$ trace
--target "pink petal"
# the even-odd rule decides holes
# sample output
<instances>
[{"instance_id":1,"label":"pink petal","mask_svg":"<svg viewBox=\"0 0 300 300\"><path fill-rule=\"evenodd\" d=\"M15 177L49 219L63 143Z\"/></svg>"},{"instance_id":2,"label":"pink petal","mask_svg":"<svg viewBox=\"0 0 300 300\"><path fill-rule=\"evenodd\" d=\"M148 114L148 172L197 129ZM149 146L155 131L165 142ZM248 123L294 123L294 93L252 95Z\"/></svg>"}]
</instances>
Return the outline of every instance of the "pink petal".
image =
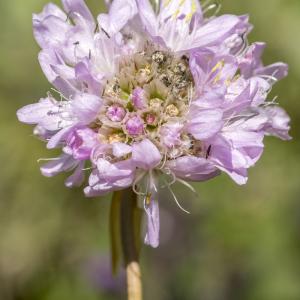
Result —
<instances>
[{"instance_id":1,"label":"pink petal","mask_svg":"<svg viewBox=\"0 0 300 300\"><path fill-rule=\"evenodd\" d=\"M142 141L143 142L133 144L132 149L132 158L133 162L136 166L137 167L145 170L149 170L154 168L158 165L162 158L161 154L157 148L150 140L146 139Z\"/></svg>"},{"instance_id":2,"label":"pink petal","mask_svg":"<svg viewBox=\"0 0 300 300\"><path fill-rule=\"evenodd\" d=\"M41 171L44 176L48 177L52 177L62 172L65 172L71 170L77 166L78 162L72 158L73 157L68 155L64 154L63 154L55 160L49 162L41 167Z\"/></svg>"},{"instance_id":3,"label":"pink petal","mask_svg":"<svg viewBox=\"0 0 300 300\"><path fill-rule=\"evenodd\" d=\"M187 180L198 181L202 181L207 180L219 175L219 173L215 166L211 162L204 158L192 156L184 156L169 162L168 161L167 165L177 177Z\"/></svg>"},{"instance_id":4,"label":"pink petal","mask_svg":"<svg viewBox=\"0 0 300 300\"><path fill-rule=\"evenodd\" d=\"M110 35L114 35L120 31L128 22L130 20L135 16L137 12L137 8L135 0L114 0L110 6L109 13L107 14L100 14L98 18L98 22L101 29L102 28Z\"/></svg>"},{"instance_id":5,"label":"pink petal","mask_svg":"<svg viewBox=\"0 0 300 300\"><path fill-rule=\"evenodd\" d=\"M92 28L95 28L95 25L94 18L87 6L83 0L62 0L63 5L65 10L71 18L75 19L76 21L76 15L80 15L81 16L90 23Z\"/></svg>"}]
</instances>

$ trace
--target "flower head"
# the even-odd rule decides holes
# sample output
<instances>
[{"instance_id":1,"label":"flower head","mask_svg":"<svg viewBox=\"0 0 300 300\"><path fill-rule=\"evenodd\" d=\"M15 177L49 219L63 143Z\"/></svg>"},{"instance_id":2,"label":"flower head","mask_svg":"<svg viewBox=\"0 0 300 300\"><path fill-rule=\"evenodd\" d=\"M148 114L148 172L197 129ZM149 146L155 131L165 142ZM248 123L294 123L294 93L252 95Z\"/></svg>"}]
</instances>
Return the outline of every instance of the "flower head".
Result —
<instances>
[{"instance_id":1,"label":"flower head","mask_svg":"<svg viewBox=\"0 0 300 300\"><path fill-rule=\"evenodd\" d=\"M46 176L53 176L61 172L75 170L66 182L66 186L79 186L84 180L85 166L89 161L92 165L87 186L84 190L87 196L97 196L132 186L137 193L144 195L145 208L148 218L146 243L156 247L159 242L159 213L157 194L160 184L157 178L161 173L172 179L170 184L176 181L203 181L213 178L223 171L239 184L245 184L247 180L247 169L255 164L263 152L263 140L266 134L289 140L289 118L285 111L277 106L268 96L273 84L287 75L287 65L280 63L264 67L261 57L265 44L258 43L248 46L247 35L252 28L246 16L229 15L206 17L200 4L195 0L159 1L160 5L155 11L148 0L114 0L110 5L108 14L100 14L96 22L83 0L62 0L65 12L53 4L48 4L40 14L33 16L34 35L41 48L39 59L43 71L56 90L56 95L49 94L37 103L26 106L18 111L19 121L37 125L35 133L47 141L47 148L62 148L62 155L42 167L42 173Z\"/></svg>"}]
</instances>

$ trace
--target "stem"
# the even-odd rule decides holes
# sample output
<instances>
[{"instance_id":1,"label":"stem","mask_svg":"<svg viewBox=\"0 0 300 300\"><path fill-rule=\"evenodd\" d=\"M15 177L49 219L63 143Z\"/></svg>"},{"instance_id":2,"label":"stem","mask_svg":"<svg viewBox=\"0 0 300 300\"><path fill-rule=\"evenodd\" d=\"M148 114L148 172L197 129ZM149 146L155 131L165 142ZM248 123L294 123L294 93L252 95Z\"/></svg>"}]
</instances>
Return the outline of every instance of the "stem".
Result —
<instances>
[{"instance_id":1,"label":"stem","mask_svg":"<svg viewBox=\"0 0 300 300\"><path fill-rule=\"evenodd\" d=\"M137 205L137 196L131 189L122 190L121 201L121 239L124 261L125 261L127 278L127 284L128 300L142 300L142 290L141 273L139 263L139 238L140 222L141 218L140 211Z\"/></svg>"},{"instance_id":2,"label":"stem","mask_svg":"<svg viewBox=\"0 0 300 300\"><path fill-rule=\"evenodd\" d=\"M128 300L142 300L142 290L141 275L139 263L134 261L130 263L129 263L126 268L127 280L127 286Z\"/></svg>"}]
</instances>

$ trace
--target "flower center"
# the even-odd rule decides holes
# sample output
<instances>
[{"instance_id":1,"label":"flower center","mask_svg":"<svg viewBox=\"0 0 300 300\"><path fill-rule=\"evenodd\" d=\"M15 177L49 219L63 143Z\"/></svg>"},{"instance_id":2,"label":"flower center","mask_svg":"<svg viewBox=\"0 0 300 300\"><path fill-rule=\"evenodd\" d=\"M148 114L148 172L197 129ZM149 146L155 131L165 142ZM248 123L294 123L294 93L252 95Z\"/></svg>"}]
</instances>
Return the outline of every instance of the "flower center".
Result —
<instances>
[{"instance_id":1,"label":"flower center","mask_svg":"<svg viewBox=\"0 0 300 300\"><path fill-rule=\"evenodd\" d=\"M131 143L144 137L149 139L159 147L163 147L162 139L160 133L163 125L176 122L185 123L185 115L188 110L190 101L193 95L194 83L192 75L189 67L188 57L184 56L176 56L168 52L153 49L152 46L147 46L146 50L127 57L123 57L119 64L119 72L111 79L107 82L102 97L107 111L99 113L97 123L101 132L118 132L118 136L110 135L105 139L109 141L119 140L119 136L125 136L128 143Z\"/></svg>"}]
</instances>

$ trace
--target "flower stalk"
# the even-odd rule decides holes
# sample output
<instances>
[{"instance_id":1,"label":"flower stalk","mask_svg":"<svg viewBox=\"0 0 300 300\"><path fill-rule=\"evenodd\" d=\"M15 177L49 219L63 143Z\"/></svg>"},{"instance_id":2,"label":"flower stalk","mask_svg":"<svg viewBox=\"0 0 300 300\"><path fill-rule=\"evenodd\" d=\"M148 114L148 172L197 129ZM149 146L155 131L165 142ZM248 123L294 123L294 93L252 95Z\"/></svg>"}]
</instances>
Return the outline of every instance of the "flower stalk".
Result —
<instances>
[{"instance_id":1,"label":"flower stalk","mask_svg":"<svg viewBox=\"0 0 300 300\"><path fill-rule=\"evenodd\" d=\"M138 262L132 261L134 262L129 263L126 268L127 280L127 286L128 300L142 300L142 289L141 274L140 267Z\"/></svg>"},{"instance_id":2,"label":"flower stalk","mask_svg":"<svg viewBox=\"0 0 300 300\"><path fill-rule=\"evenodd\" d=\"M115 192L113 196L111 210L111 218L110 222L111 232L112 262L113 272L115 273L118 267L120 254L122 254L124 261L126 270L127 282L127 288L128 300L142 300L142 290L141 273L139 263L140 239L140 233L142 213L140 208L138 208L138 196L130 189L126 189L126 190Z\"/></svg>"}]
</instances>

